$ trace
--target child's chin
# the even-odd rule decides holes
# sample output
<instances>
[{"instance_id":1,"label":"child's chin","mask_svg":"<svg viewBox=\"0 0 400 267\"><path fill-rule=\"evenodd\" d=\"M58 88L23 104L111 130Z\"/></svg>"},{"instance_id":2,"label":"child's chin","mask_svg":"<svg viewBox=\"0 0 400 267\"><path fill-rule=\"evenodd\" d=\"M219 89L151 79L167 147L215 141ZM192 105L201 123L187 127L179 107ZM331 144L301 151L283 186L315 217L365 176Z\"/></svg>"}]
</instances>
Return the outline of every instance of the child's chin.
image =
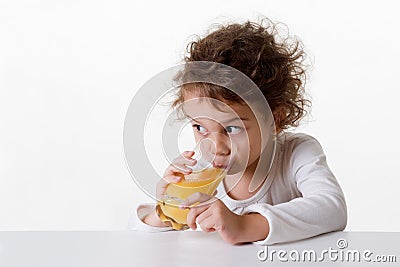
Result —
<instances>
[{"instance_id":1,"label":"child's chin","mask_svg":"<svg viewBox=\"0 0 400 267\"><path fill-rule=\"evenodd\" d=\"M245 170L245 167L240 165L241 164L233 163L232 165L227 172L227 175L232 175L236 174Z\"/></svg>"}]
</instances>

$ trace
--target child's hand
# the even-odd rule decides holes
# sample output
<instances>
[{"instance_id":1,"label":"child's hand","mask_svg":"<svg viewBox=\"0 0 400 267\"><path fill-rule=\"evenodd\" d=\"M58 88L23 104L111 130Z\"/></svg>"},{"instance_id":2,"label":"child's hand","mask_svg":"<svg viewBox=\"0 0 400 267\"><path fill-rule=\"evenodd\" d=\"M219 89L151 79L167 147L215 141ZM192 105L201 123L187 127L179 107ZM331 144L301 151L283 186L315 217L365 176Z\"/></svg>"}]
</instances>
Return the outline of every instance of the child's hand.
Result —
<instances>
[{"instance_id":1,"label":"child's hand","mask_svg":"<svg viewBox=\"0 0 400 267\"><path fill-rule=\"evenodd\" d=\"M156 192L158 200L162 199L165 192L166 188L169 183L176 183L182 180L184 174L189 174L192 170L186 165L192 166L196 164L196 160L189 158L194 155L194 151L187 151L182 153L178 158L174 159L172 163L168 166L162 178L157 184ZM162 222L158 216L155 210L153 212L146 216L143 220L146 224L157 227L171 226L170 222Z\"/></svg>"},{"instance_id":2,"label":"child's hand","mask_svg":"<svg viewBox=\"0 0 400 267\"><path fill-rule=\"evenodd\" d=\"M195 153L192 151L184 151L180 156L173 160L173 162L169 165L164 173L163 178L158 182L156 191L157 195L157 199L161 199L164 194L167 187L169 183L177 183L182 180L184 175L190 174L193 170L186 166L192 166L196 164L196 160L191 158Z\"/></svg>"},{"instance_id":3,"label":"child's hand","mask_svg":"<svg viewBox=\"0 0 400 267\"><path fill-rule=\"evenodd\" d=\"M235 244L240 242L239 236L244 227L244 217L236 214L229 210L221 200L209 195L201 193L195 193L187 198L181 208L190 208L187 218L187 223L191 229L196 230L196 222L200 225L201 229L206 232L211 232L218 231L218 232L223 240L231 244ZM200 201L200 204L191 207L191 205Z\"/></svg>"}]
</instances>

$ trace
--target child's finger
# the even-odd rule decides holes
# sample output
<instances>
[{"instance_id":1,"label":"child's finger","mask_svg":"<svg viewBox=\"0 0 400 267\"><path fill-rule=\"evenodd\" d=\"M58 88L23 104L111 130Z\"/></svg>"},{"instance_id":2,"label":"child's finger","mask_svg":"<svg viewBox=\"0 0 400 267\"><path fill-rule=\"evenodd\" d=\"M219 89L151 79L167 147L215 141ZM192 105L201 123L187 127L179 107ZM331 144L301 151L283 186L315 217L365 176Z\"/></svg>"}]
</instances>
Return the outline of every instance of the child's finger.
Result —
<instances>
[{"instance_id":1,"label":"child's finger","mask_svg":"<svg viewBox=\"0 0 400 267\"><path fill-rule=\"evenodd\" d=\"M176 173L175 175L173 174L162 177L164 178L162 179L168 183L176 183L182 180L183 179L183 175L178 173Z\"/></svg>"},{"instance_id":2,"label":"child's finger","mask_svg":"<svg viewBox=\"0 0 400 267\"><path fill-rule=\"evenodd\" d=\"M197 217L204 212L209 208L209 206L205 206L197 207L196 205L196 208L191 208L187 216L187 225L193 230L195 230L197 228L196 221Z\"/></svg>"},{"instance_id":3,"label":"child's finger","mask_svg":"<svg viewBox=\"0 0 400 267\"><path fill-rule=\"evenodd\" d=\"M210 209L210 205L203 205L199 206L195 206L191 208L187 216L187 223L190 228L194 230L197 228L197 224L199 224L204 231L206 229L202 228L205 226L201 224L206 220L216 220L213 216L214 214L212 209ZM208 232L211 229L207 229Z\"/></svg>"},{"instance_id":4,"label":"child's finger","mask_svg":"<svg viewBox=\"0 0 400 267\"><path fill-rule=\"evenodd\" d=\"M192 169L186 166L192 166L196 164L198 162L194 159L189 158L185 158L185 156L191 156L195 153L192 151L185 151L181 156L177 158L169 165L164 174L164 176L173 175L176 173L190 174L192 171Z\"/></svg>"},{"instance_id":5,"label":"child's finger","mask_svg":"<svg viewBox=\"0 0 400 267\"><path fill-rule=\"evenodd\" d=\"M181 204L182 208L193 208L197 207L211 204L214 201L218 199L210 195L199 192L196 192L185 199ZM201 203L193 207L190 207L194 204L197 203L199 202Z\"/></svg>"},{"instance_id":6,"label":"child's finger","mask_svg":"<svg viewBox=\"0 0 400 267\"><path fill-rule=\"evenodd\" d=\"M186 174L188 174L192 172L192 169L188 167L187 166L182 164L183 165L172 165L171 167L171 171L176 172L182 172Z\"/></svg>"},{"instance_id":7,"label":"child's finger","mask_svg":"<svg viewBox=\"0 0 400 267\"><path fill-rule=\"evenodd\" d=\"M171 164L167 169L164 174L164 176L171 175L175 175L175 173L177 173L190 174L192 171L193 170L183 165L176 166Z\"/></svg>"},{"instance_id":8,"label":"child's finger","mask_svg":"<svg viewBox=\"0 0 400 267\"><path fill-rule=\"evenodd\" d=\"M209 215L204 218L201 218L206 211L198 216L196 220L197 220L197 222L200 226L201 229L205 232L213 232L217 230L216 228L215 218L212 217L212 215Z\"/></svg>"},{"instance_id":9,"label":"child's finger","mask_svg":"<svg viewBox=\"0 0 400 267\"><path fill-rule=\"evenodd\" d=\"M198 215L195 219L196 224L198 224L203 231L206 232L212 232L216 230L215 227L215 217L213 217L213 211L210 209L208 209L203 212L199 214Z\"/></svg>"},{"instance_id":10,"label":"child's finger","mask_svg":"<svg viewBox=\"0 0 400 267\"><path fill-rule=\"evenodd\" d=\"M169 183L163 179L162 179L157 183L156 188L156 194L157 200L161 200L162 199L167 187L167 186Z\"/></svg>"},{"instance_id":11,"label":"child's finger","mask_svg":"<svg viewBox=\"0 0 400 267\"><path fill-rule=\"evenodd\" d=\"M190 157L186 157L183 156L179 157L173 160L172 163L174 165L187 165L192 166L196 164L197 162L196 160Z\"/></svg>"},{"instance_id":12,"label":"child's finger","mask_svg":"<svg viewBox=\"0 0 400 267\"><path fill-rule=\"evenodd\" d=\"M193 156L194 155L194 151L184 151L182 154L182 156L189 158Z\"/></svg>"},{"instance_id":13,"label":"child's finger","mask_svg":"<svg viewBox=\"0 0 400 267\"><path fill-rule=\"evenodd\" d=\"M167 188L168 184L173 183L177 183L181 181L183 176L178 174L179 175L169 175L164 177L157 183L156 190L156 194L158 199L161 199L165 192Z\"/></svg>"},{"instance_id":14,"label":"child's finger","mask_svg":"<svg viewBox=\"0 0 400 267\"><path fill-rule=\"evenodd\" d=\"M189 173L193 170L191 168L187 167L184 163L178 162L172 162L167 168L164 175L166 175L167 173L180 172Z\"/></svg>"}]
</instances>

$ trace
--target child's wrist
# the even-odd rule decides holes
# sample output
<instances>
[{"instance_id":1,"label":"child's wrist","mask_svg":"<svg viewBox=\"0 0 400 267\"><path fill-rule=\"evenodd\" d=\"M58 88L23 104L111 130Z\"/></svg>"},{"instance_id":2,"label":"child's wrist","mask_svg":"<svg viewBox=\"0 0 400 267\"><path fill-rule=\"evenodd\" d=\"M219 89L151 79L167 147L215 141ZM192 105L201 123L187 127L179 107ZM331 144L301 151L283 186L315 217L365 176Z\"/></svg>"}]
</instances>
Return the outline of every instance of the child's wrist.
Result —
<instances>
[{"instance_id":1,"label":"child's wrist","mask_svg":"<svg viewBox=\"0 0 400 267\"><path fill-rule=\"evenodd\" d=\"M253 242L262 240L266 239L269 233L269 223L267 219L265 217L258 213L252 213L248 214L242 215L241 214L242 218L241 222L243 231L240 231L243 233L239 237L238 243Z\"/></svg>"}]
</instances>

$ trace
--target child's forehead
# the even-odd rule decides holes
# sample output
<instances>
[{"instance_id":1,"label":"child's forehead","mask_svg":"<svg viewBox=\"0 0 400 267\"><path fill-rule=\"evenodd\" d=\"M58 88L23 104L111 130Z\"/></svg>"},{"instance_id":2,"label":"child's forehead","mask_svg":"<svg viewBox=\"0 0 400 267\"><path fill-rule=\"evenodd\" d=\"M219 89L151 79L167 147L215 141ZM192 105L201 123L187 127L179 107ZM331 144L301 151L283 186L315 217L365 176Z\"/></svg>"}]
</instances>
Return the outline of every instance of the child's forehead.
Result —
<instances>
[{"instance_id":1,"label":"child's forehead","mask_svg":"<svg viewBox=\"0 0 400 267\"><path fill-rule=\"evenodd\" d=\"M182 104L182 109L185 115L191 118L210 118L217 121L222 122L235 119L248 120L256 119L253 112L247 105L239 103L227 103L220 100L209 98L194 96L190 97L187 97Z\"/></svg>"}]
</instances>

